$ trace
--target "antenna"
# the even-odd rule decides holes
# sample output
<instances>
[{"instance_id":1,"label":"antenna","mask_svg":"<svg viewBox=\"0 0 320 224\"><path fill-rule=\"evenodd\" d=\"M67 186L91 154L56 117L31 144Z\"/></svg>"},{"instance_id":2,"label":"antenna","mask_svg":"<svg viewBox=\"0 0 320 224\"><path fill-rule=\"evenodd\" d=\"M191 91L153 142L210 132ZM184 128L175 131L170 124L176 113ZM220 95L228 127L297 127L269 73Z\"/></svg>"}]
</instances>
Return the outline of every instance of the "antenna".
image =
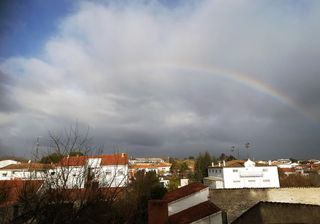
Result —
<instances>
[{"instance_id":1,"label":"antenna","mask_svg":"<svg viewBox=\"0 0 320 224\"><path fill-rule=\"evenodd\" d=\"M232 157L235 150L235 146L231 146L231 153Z\"/></svg>"},{"instance_id":2,"label":"antenna","mask_svg":"<svg viewBox=\"0 0 320 224\"><path fill-rule=\"evenodd\" d=\"M245 145L245 147L247 150L247 157L249 160L249 152L250 144L248 141Z\"/></svg>"},{"instance_id":3,"label":"antenna","mask_svg":"<svg viewBox=\"0 0 320 224\"><path fill-rule=\"evenodd\" d=\"M38 159L39 155L40 141L41 136L38 136L36 140L35 149L35 159L38 160L39 158Z\"/></svg>"}]
</instances>

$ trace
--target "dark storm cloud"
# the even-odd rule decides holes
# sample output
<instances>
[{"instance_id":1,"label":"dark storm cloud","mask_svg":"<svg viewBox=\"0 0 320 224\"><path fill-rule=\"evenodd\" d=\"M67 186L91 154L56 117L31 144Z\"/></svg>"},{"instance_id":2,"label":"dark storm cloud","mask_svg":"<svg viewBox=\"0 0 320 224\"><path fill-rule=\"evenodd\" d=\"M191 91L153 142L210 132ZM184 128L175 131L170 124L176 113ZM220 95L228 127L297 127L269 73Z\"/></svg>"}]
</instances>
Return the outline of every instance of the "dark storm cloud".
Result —
<instances>
[{"instance_id":1,"label":"dark storm cloud","mask_svg":"<svg viewBox=\"0 0 320 224\"><path fill-rule=\"evenodd\" d=\"M105 4L86 2L79 3L79 11L61 21L58 32L46 42L43 57L33 58L16 57L5 60L1 65L2 70L0 92L9 94L0 97L0 101L8 111L16 112L14 116L9 114L2 117L0 131L4 143L13 145L22 151L31 146L39 135L43 145L49 130L60 130L78 121L83 126L88 126L95 142L106 147L106 153L119 148L137 155L174 155L185 156L207 150L215 154L230 153L230 146L235 145L244 155L244 144L249 141L252 145L252 155L262 158L320 156L316 146L320 144L318 136L320 132L319 77L320 66L317 60L320 53L319 38L320 4L314 0L298 6L285 1L280 2L268 1L251 2L247 1L208 1L180 3L174 7L165 7L155 0L146 3L122 4L113 3ZM14 96L21 109L14 108L11 100L7 100L10 95ZM3 74L10 74L11 79Z\"/></svg>"},{"instance_id":2,"label":"dark storm cloud","mask_svg":"<svg viewBox=\"0 0 320 224\"><path fill-rule=\"evenodd\" d=\"M13 80L7 75L0 70L0 112L5 113L17 111L19 108L18 104L14 98L13 99L11 89L13 82Z\"/></svg>"}]
</instances>

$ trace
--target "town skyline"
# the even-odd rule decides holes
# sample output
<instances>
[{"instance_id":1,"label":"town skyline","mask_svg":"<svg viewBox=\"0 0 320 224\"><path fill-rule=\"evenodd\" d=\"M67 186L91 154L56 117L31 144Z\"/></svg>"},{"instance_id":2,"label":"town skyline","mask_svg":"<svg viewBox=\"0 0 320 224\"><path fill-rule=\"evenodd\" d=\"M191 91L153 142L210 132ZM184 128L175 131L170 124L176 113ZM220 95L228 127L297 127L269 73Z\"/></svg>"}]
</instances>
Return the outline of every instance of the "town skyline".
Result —
<instances>
[{"instance_id":1,"label":"town skyline","mask_svg":"<svg viewBox=\"0 0 320 224\"><path fill-rule=\"evenodd\" d=\"M82 132L89 129L93 144L103 146L105 153L112 153L118 150L139 156L168 156L172 157L195 156L206 151L218 156L222 153L237 155L238 148L244 158L246 154L245 144L249 142L252 156L258 159L295 158L300 159L318 159L320 155L320 88L320 65L317 60L320 53L320 1L192 1L169 1L165 0L135 1L70 1L66 0L48 1L31 0L27 2L4 0L0 4L0 155L28 156L38 143L44 149L49 146L48 131L63 135L64 129L76 124ZM232 145L236 150L231 153Z\"/></svg>"}]
</instances>

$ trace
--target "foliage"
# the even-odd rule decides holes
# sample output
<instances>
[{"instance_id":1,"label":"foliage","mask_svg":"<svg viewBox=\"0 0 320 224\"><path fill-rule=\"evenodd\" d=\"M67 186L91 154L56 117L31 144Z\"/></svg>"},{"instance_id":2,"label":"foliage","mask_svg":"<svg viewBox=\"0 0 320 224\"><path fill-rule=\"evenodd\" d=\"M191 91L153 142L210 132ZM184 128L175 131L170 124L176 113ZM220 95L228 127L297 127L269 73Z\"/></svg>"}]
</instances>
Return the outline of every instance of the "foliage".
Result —
<instances>
[{"instance_id":1,"label":"foliage","mask_svg":"<svg viewBox=\"0 0 320 224\"><path fill-rule=\"evenodd\" d=\"M155 199L161 199L167 191L162 185L159 181L158 177L157 177L155 172L151 171L146 173L143 171L138 171L135 177L129 185L123 197L118 201L117 206L117 210L122 221L118 223L147 223L147 218L148 200Z\"/></svg>"},{"instance_id":2,"label":"foliage","mask_svg":"<svg viewBox=\"0 0 320 224\"><path fill-rule=\"evenodd\" d=\"M170 179L168 189L170 191L177 189L179 185L179 178L178 178L174 176L173 175Z\"/></svg>"},{"instance_id":3,"label":"foliage","mask_svg":"<svg viewBox=\"0 0 320 224\"><path fill-rule=\"evenodd\" d=\"M297 159L293 158L289 158L292 163L297 163L299 161Z\"/></svg>"},{"instance_id":4,"label":"foliage","mask_svg":"<svg viewBox=\"0 0 320 224\"><path fill-rule=\"evenodd\" d=\"M232 155L226 155L225 153L221 153L221 154L218 158L219 161L229 161L237 159Z\"/></svg>"},{"instance_id":5,"label":"foliage","mask_svg":"<svg viewBox=\"0 0 320 224\"><path fill-rule=\"evenodd\" d=\"M283 187L316 187L317 185L317 183L313 180L317 179L313 176L312 175L304 176L300 174L296 174L286 175L281 171L279 169L279 174L280 186Z\"/></svg>"},{"instance_id":6,"label":"foliage","mask_svg":"<svg viewBox=\"0 0 320 224\"><path fill-rule=\"evenodd\" d=\"M84 156L84 153L80 151L73 151L69 153L69 156Z\"/></svg>"},{"instance_id":7,"label":"foliage","mask_svg":"<svg viewBox=\"0 0 320 224\"><path fill-rule=\"evenodd\" d=\"M213 159L215 158L211 157L210 153L206 151L204 154L200 153L196 159L195 164L195 170L194 179L197 181L202 182L203 178L207 176L207 169L210 164L215 160Z\"/></svg>"},{"instance_id":8,"label":"foliage","mask_svg":"<svg viewBox=\"0 0 320 224\"><path fill-rule=\"evenodd\" d=\"M64 156L59 153L54 152L50 154L41 158L40 163L50 164L51 163L58 163L62 158Z\"/></svg>"}]
</instances>

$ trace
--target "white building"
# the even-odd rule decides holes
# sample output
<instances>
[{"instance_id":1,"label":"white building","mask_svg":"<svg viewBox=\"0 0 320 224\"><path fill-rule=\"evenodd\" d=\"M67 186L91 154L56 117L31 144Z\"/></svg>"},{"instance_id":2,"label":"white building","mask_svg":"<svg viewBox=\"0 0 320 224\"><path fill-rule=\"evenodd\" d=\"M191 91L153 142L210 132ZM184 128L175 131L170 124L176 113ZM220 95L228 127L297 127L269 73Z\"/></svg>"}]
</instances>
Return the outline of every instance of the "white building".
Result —
<instances>
[{"instance_id":1,"label":"white building","mask_svg":"<svg viewBox=\"0 0 320 224\"><path fill-rule=\"evenodd\" d=\"M223 213L220 208L219 208L210 201L208 200L209 192L209 187L203 185L199 183L193 183L180 188L169 192L164 196L163 200L159 200L149 201L148 213L149 217L148 224L158 224L173 223L178 224L187 223L216 224L220 224L224 223Z\"/></svg>"},{"instance_id":2,"label":"white building","mask_svg":"<svg viewBox=\"0 0 320 224\"><path fill-rule=\"evenodd\" d=\"M148 172L153 171L159 176L167 176L171 175L170 169L172 165L171 163L162 162L160 163L139 163L131 164L129 167L130 172L133 177L134 177L137 172L140 171Z\"/></svg>"},{"instance_id":3,"label":"white building","mask_svg":"<svg viewBox=\"0 0 320 224\"><path fill-rule=\"evenodd\" d=\"M128 155L124 153L119 154L104 155L92 156L80 156L64 157L59 163L55 164L27 163L13 164L0 168L0 180L12 180L16 179L25 180L44 180L52 187L59 187L63 186L67 188L83 188L89 184L96 184L100 187L125 187L128 181Z\"/></svg>"},{"instance_id":4,"label":"white building","mask_svg":"<svg viewBox=\"0 0 320 224\"><path fill-rule=\"evenodd\" d=\"M49 164L34 163L28 162L30 163L21 163L11 164L4 167L0 168L0 180L16 180L14 179L21 180L40 180L44 179L45 173L49 170L53 168L53 166Z\"/></svg>"},{"instance_id":5,"label":"white building","mask_svg":"<svg viewBox=\"0 0 320 224\"><path fill-rule=\"evenodd\" d=\"M76 188L74 187L82 188L89 184L96 184L100 187L123 187L127 185L128 179L128 155L124 153L119 154L104 155L92 156L82 156L64 157L57 165L55 169L50 171L52 176L51 180L57 180L57 185L65 184L69 188Z\"/></svg>"},{"instance_id":6,"label":"white building","mask_svg":"<svg viewBox=\"0 0 320 224\"><path fill-rule=\"evenodd\" d=\"M208 167L208 177L204 178L204 183L211 188L215 188L217 189L222 188L226 189L231 188L279 188L280 186L277 166L256 166L255 162L254 162L249 159L246 162L238 160L220 163L216 166L212 166Z\"/></svg>"},{"instance_id":7,"label":"white building","mask_svg":"<svg viewBox=\"0 0 320 224\"><path fill-rule=\"evenodd\" d=\"M138 157L140 158L130 159L129 163L131 164L142 163L162 163L165 161L161 158L147 157Z\"/></svg>"},{"instance_id":8,"label":"white building","mask_svg":"<svg viewBox=\"0 0 320 224\"><path fill-rule=\"evenodd\" d=\"M16 164L20 164L20 162L13 160L3 160L1 161L0 162L0 168L2 168L9 165Z\"/></svg>"}]
</instances>

